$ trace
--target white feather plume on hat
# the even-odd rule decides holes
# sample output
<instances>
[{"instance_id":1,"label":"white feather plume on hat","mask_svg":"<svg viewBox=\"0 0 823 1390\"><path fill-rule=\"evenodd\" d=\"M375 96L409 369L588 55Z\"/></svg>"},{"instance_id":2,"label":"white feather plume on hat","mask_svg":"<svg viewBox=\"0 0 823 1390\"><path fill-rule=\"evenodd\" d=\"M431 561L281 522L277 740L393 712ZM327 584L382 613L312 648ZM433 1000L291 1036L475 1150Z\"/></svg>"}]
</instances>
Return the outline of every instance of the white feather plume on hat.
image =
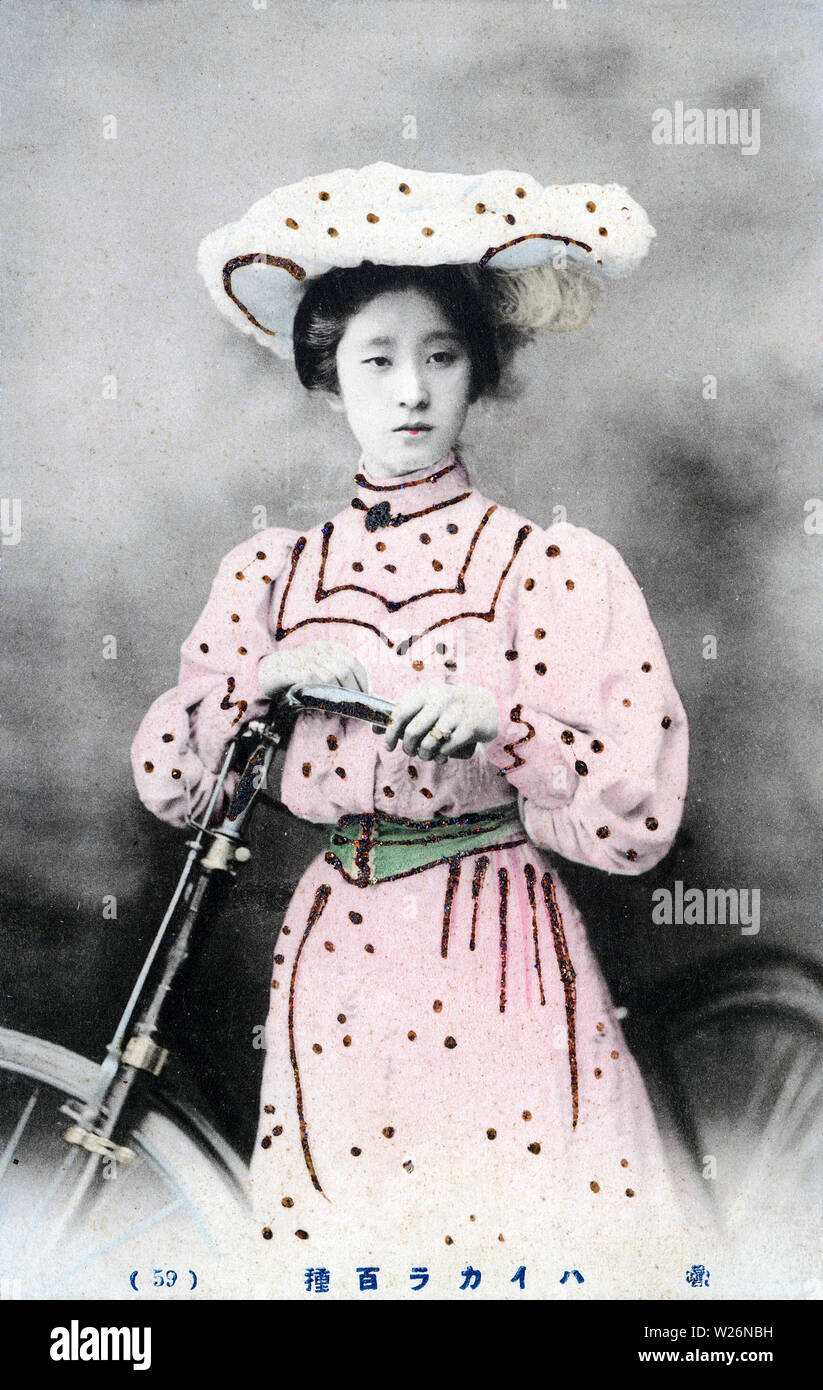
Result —
<instances>
[{"instance_id":1,"label":"white feather plume on hat","mask_svg":"<svg viewBox=\"0 0 823 1390\"><path fill-rule=\"evenodd\" d=\"M197 265L219 309L235 326L283 358L292 356L292 323L307 280L336 267L355 267L365 260L390 265L474 264L488 270L519 272L554 263L563 247L561 265L545 283L536 315L525 306L530 298L512 294L512 321L524 328L544 327L563 332L581 325L589 315L579 285L593 277L578 274L584 268L612 278L629 274L645 256L655 232L644 211L621 186L584 184L543 187L527 175L503 170L473 176L412 170L382 162L359 169L342 169L277 189L254 204L239 221L226 225L202 240Z\"/></svg>"}]
</instances>

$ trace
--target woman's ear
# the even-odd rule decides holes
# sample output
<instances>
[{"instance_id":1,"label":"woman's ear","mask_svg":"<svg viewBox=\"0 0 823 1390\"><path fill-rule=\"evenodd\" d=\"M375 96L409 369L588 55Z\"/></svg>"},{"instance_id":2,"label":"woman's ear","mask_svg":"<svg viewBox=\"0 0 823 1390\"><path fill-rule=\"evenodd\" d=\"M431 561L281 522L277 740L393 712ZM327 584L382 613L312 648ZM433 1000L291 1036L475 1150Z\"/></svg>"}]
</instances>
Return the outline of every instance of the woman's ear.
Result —
<instances>
[{"instance_id":1,"label":"woman's ear","mask_svg":"<svg viewBox=\"0 0 823 1390\"><path fill-rule=\"evenodd\" d=\"M319 393L321 397L325 400L331 410L337 413L344 412L344 404L341 396L338 392L334 392L330 390L323 389Z\"/></svg>"}]
</instances>

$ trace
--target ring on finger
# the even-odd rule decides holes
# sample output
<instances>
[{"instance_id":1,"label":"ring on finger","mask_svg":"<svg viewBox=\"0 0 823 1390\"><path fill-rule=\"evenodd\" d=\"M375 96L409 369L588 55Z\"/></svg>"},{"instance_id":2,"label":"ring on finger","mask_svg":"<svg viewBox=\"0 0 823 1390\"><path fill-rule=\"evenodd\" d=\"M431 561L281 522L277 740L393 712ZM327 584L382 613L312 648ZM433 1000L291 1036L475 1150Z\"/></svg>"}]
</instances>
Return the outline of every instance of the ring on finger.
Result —
<instances>
[{"instance_id":1,"label":"ring on finger","mask_svg":"<svg viewBox=\"0 0 823 1390\"><path fill-rule=\"evenodd\" d=\"M426 738L434 739L435 741L440 742L447 740L451 737L451 731L444 731L435 725L427 733Z\"/></svg>"}]
</instances>

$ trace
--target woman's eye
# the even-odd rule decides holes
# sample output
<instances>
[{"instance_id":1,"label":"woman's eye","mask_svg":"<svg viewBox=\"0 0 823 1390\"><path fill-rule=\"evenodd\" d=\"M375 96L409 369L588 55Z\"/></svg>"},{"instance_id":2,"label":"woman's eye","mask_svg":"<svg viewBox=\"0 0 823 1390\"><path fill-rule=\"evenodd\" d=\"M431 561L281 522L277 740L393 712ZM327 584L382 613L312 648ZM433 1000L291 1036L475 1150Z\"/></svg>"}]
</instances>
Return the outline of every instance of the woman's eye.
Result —
<instances>
[{"instance_id":1,"label":"woman's eye","mask_svg":"<svg viewBox=\"0 0 823 1390\"><path fill-rule=\"evenodd\" d=\"M384 356L375 356L368 359L364 359L364 364L373 364L379 367L385 366L389 363L389 359Z\"/></svg>"},{"instance_id":2,"label":"woman's eye","mask_svg":"<svg viewBox=\"0 0 823 1390\"><path fill-rule=\"evenodd\" d=\"M440 365L452 365L457 359L457 355L453 352L446 350L442 350L432 354L430 359Z\"/></svg>"}]
</instances>

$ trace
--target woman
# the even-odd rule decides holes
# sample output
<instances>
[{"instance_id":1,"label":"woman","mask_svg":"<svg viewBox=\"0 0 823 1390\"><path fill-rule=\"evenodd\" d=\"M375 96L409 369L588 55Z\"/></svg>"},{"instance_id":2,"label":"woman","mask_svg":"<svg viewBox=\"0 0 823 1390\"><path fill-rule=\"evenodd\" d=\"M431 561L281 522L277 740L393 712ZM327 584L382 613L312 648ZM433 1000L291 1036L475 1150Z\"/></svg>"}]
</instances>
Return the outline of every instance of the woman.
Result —
<instances>
[{"instance_id":1,"label":"woman","mask_svg":"<svg viewBox=\"0 0 823 1390\"><path fill-rule=\"evenodd\" d=\"M488 1296L505 1297L521 1267L549 1292L565 1271L582 1271L592 1294L636 1294L682 1282L669 1181L649 1102L574 906L543 850L608 872L641 873L667 853L680 823L687 778L687 721L640 589L612 545L567 523L545 530L479 494L457 448L470 403L497 390L516 344L535 326L569 327L585 318L592 299L585 271L556 271L543 253L565 230L520 233L506 273L461 261L466 187L452 177L453 263L430 263L395 223L390 255L297 277L304 264L269 252L228 256L250 233L238 223L218 240L224 292L258 334L289 329L300 381L344 412L361 451L350 505L303 535L269 528L231 552L220 567L207 607L185 645L179 684L151 706L132 750L138 790L150 810L177 825L204 809L227 737L293 684L319 683L372 691L395 702L394 718L384 736L354 719L302 715L287 753L281 795L294 814L330 825L328 849L304 872L276 943L259 1127L250 1178L261 1236L290 1295L301 1267L379 1266L397 1298L410 1291L410 1268L425 1267L440 1297L465 1267L482 1269ZM312 251L335 198L343 173L297 186L321 207L292 218ZM428 220L446 219L449 197L436 176L397 170L388 181L428 197ZM257 238L299 195L286 189L249 214ZM377 221L392 211L379 197L388 165L359 172ZM285 282L237 281L237 270L273 267L302 285L299 298ZM538 188L522 176L488 175L512 183L514 199ZM616 201L644 228L643 212L619 189Z\"/></svg>"}]
</instances>

